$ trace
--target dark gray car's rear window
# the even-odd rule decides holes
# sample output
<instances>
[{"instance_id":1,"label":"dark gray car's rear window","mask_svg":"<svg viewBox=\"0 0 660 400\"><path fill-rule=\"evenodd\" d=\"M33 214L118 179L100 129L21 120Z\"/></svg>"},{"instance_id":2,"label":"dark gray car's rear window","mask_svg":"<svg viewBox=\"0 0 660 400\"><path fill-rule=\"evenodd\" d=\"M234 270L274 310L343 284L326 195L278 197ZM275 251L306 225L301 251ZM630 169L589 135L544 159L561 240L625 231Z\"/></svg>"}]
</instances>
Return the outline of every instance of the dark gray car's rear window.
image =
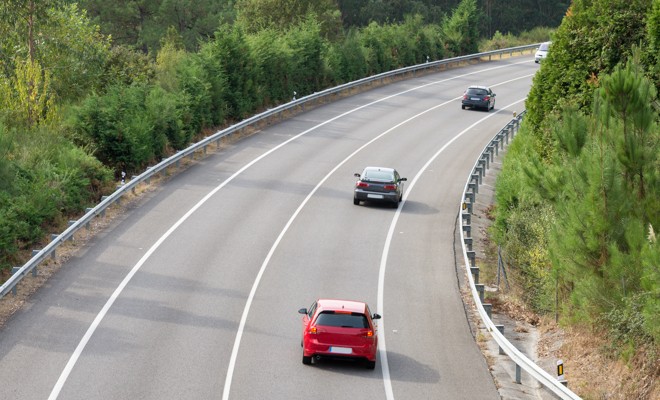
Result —
<instances>
[{"instance_id":1,"label":"dark gray car's rear window","mask_svg":"<svg viewBox=\"0 0 660 400\"><path fill-rule=\"evenodd\" d=\"M369 328L367 317L363 314L357 313L346 314L342 313L336 313L332 312L322 312L317 318L316 325L325 326L359 328Z\"/></svg>"},{"instance_id":2,"label":"dark gray car's rear window","mask_svg":"<svg viewBox=\"0 0 660 400\"><path fill-rule=\"evenodd\" d=\"M394 181L394 177L392 173L388 172L380 171L366 171L362 179L369 180L387 182L392 182Z\"/></svg>"},{"instance_id":3,"label":"dark gray car's rear window","mask_svg":"<svg viewBox=\"0 0 660 400\"><path fill-rule=\"evenodd\" d=\"M487 91L483 89L473 88L469 88L467 92L468 94L473 95L485 95L488 93Z\"/></svg>"}]
</instances>

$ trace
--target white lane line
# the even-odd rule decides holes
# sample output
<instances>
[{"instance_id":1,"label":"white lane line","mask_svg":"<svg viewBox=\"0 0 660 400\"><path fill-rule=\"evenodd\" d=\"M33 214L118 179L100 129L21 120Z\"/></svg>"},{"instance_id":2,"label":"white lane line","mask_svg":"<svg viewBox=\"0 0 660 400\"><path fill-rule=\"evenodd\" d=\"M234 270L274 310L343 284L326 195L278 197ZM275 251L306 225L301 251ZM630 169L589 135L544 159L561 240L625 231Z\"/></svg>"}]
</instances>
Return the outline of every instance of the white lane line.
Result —
<instances>
[{"instance_id":1,"label":"white lane line","mask_svg":"<svg viewBox=\"0 0 660 400\"><path fill-rule=\"evenodd\" d=\"M421 176L435 159L449 146L468 131L500 112L526 100L523 98L500 109L480 119L456 135L437 151L424 165L414 177L403 197L401 205L396 211L389 228L381 258L378 283L378 293L377 308L382 315L386 315L384 309L384 285L388 254L395 228L398 220L409 194ZM394 396L390 377L385 338L385 328L383 323L386 318L379 321L379 352L386 395L387 400L394 400ZM498 85L505 83L504 81Z\"/></svg>"},{"instance_id":2,"label":"white lane line","mask_svg":"<svg viewBox=\"0 0 660 400\"><path fill-rule=\"evenodd\" d=\"M90 339L111 307L135 274L149 258L172 233L198 209L216 193L239 175L262 159L284 146L304 135L336 120L362 109L397 96L431 85L485 72L528 62L526 61L506 65L488 68L473 72L464 74L430 83L406 90L374 101L355 108L336 116L294 136L264 153L251 161L237 171L206 195L157 240L138 262L129 272L112 294L95 318L73 352L53 388L48 398L50 400L56 400L79 358ZM265 263L256 279L241 320L241 327L237 335L237 340L234 345L230 362L231 369L228 373L228 378L227 382L231 383L231 377L240 339L249 308L254 293L265 268ZM228 398L229 391L226 385L223 394L223 398Z\"/></svg>"},{"instance_id":3,"label":"white lane line","mask_svg":"<svg viewBox=\"0 0 660 400\"><path fill-rule=\"evenodd\" d=\"M383 132L361 146L343 160L322 178L301 203L286 224L269 251L258 273L247 300L239 325L233 348L223 389L222 400L228 400L238 353L248 314L262 276L271 258L285 234L303 208L325 181L343 165L362 150L388 133L413 120L429 112L453 102L460 98L460 96L420 112ZM382 310L382 288L384 281L385 266L392 233L401 211L397 209L387 237L379 272L378 295L378 309ZM379 341L383 340L380 348L381 362L386 393L389 399L393 399L390 377L383 334L379 334ZM521 79L528 78L532 74L499 83L495 86ZM442 150L463 134L463 131L441 149ZM487 117L472 125L469 129L489 117ZM418 174L411 184L411 189L416 181ZM496 115L499 111L488 116ZM382 326L380 332L385 331Z\"/></svg>"}]
</instances>

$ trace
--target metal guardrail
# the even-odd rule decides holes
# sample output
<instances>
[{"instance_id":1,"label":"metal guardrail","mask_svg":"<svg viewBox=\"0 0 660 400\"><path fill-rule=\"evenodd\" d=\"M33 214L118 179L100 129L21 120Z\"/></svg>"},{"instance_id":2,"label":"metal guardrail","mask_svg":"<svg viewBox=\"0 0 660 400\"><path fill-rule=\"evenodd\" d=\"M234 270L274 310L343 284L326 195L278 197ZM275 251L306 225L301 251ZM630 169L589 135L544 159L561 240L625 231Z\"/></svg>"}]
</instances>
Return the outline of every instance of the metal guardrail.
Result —
<instances>
[{"instance_id":1,"label":"metal guardrail","mask_svg":"<svg viewBox=\"0 0 660 400\"><path fill-rule=\"evenodd\" d=\"M483 323L502 351L514 361L516 368L516 382L521 384L521 368L544 386L562 399L576 400L581 398L560 381L552 376L528 358L506 339L491 319L492 305L484 303L484 286L478 284L479 269L476 265L476 255L472 250L471 217L479 186L495 157L514 136L518 129L526 111L524 111L505 126L485 147L470 173L464 189L461 204L461 230L460 234L464 260L472 296L478 312Z\"/></svg>"},{"instance_id":2,"label":"metal guardrail","mask_svg":"<svg viewBox=\"0 0 660 400\"><path fill-rule=\"evenodd\" d=\"M86 214L76 221L71 221L68 229L58 235L53 235L50 243L42 249L33 251L33 257L20 268L14 268L13 274L0 288L0 299L11 291L16 292L16 284L29 273L36 273L35 268L49 257L56 258L56 248L68 240L73 239L75 233L85 227L89 228L92 221L99 215L104 215L107 208L121 200L122 196L135 189L143 182L148 182L155 175L167 170L172 165L178 166L181 160L187 157L194 157L195 153L199 151L206 152L208 146L214 143L219 146L221 139L230 135L241 132L248 127L269 121L274 118L282 119L287 111L304 111L306 105L314 105L326 98L332 100L331 96L348 93L355 89L374 84L384 84L386 79L413 77L420 73L425 73L462 63L486 58L490 61L493 57L521 53L532 50L538 47L539 43L530 45L521 46L435 61L390 71L331 88L305 96L261 113L220 131L196 143L164 160L137 176L133 177L112 194L106 197L96 206L87 210Z\"/></svg>"}]
</instances>

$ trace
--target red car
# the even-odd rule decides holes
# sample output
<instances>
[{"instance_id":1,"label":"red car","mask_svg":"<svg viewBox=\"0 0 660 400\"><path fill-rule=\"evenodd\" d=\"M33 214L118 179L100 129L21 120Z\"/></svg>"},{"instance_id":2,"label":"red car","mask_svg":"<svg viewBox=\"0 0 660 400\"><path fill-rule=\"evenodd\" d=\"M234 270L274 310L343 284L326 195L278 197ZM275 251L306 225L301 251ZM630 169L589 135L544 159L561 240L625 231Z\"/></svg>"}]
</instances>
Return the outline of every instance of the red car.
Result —
<instances>
[{"instance_id":1,"label":"red car","mask_svg":"<svg viewBox=\"0 0 660 400\"><path fill-rule=\"evenodd\" d=\"M366 360L366 368L375 369L378 339L377 334L377 328L374 321L382 317L377 314L371 314L367 304L357 301L326 299L319 299L308 308L301 308L298 313L303 314L302 322L303 326L303 336L301 344L303 348L302 362L307 365L311 364L313 358L326 358Z\"/></svg>"}]
</instances>

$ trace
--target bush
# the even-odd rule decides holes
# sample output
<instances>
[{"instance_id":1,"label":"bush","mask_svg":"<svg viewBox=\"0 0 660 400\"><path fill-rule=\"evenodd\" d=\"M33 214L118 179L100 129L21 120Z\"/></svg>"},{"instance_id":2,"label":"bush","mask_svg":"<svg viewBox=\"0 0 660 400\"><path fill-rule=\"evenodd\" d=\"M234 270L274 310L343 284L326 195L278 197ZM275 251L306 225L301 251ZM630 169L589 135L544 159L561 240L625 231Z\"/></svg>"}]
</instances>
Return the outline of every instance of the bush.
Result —
<instances>
[{"instance_id":1,"label":"bush","mask_svg":"<svg viewBox=\"0 0 660 400\"><path fill-rule=\"evenodd\" d=\"M33 243L41 241L48 232L57 231L66 226L67 217L83 211L86 207L99 201L102 193L105 193L112 184L112 173L98 161L68 140L63 133L46 129L20 130L8 130L0 125L0 151L5 161L0 163L0 168L5 179L0 190L0 268L10 268L20 261L20 251L29 249Z\"/></svg>"},{"instance_id":2,"label":"bush","mask_svg":"<svg viewBox=\"0 0 660 400\"><path fill-rule=\"evenodd\" d=\"M156 155L163 153L164 133L155 131L151 116L146 114L147 95L151 89L145 85L122 86L118 85L109 88L106 94L89 97L78 109L73 129L79 134L86 143L90 143L97 158L117 172L122 171L132 172L140 169L156 159Z\"/></svg>"}]
</instances>

